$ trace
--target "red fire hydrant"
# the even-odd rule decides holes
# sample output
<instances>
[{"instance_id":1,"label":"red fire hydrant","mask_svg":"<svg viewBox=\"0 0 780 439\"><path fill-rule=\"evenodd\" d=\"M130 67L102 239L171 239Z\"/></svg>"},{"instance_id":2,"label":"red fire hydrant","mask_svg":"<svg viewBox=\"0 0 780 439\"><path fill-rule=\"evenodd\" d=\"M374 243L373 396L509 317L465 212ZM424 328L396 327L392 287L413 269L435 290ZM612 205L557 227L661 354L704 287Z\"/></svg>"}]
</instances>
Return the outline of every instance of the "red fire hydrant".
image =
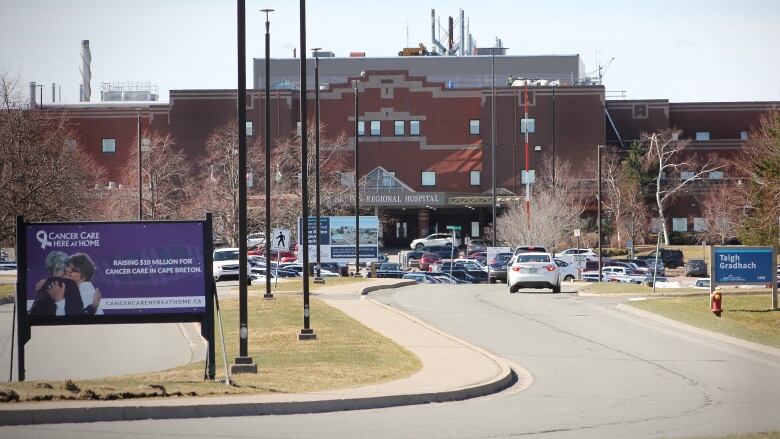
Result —
<instances>
[{"instance_id":1,"label":"red fire hydrant","mask_svg":"<svg viewBox=\"0 0 780 439\"><path fill-rule=\"evenodd\" d=\"M722 312L722 296L720 292L717 291L712 293L711 298L711 311L718 317L720 317Z\"/></svg>"}]
</instances>

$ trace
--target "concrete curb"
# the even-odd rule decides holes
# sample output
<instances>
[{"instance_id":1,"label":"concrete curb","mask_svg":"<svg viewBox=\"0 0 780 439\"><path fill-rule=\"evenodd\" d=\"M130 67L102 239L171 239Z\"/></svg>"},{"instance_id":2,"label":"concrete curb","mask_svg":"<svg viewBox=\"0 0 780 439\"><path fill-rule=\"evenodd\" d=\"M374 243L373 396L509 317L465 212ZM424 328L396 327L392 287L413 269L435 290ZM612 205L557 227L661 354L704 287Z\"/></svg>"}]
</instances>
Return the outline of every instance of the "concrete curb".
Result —
<instances>
[{"instance_id":1,"label":"concrete curb","mask_svg":"<svg viewBox=\"0 0 780 439\"><path fill-rule=\"evenodd\" d=\"M20 406L34 403L9 404L0 408L0 425L17 425L124 421L150 419L177 419L211 417L277 415L318 413L383 408L411 405L458 401L495 394L520 383L516 391L526 390L533 382L533 376L521 366L506 361L478 347L443 332L395 308L373 301L384 308L397 313L415 322L489 358L499 366L500 372L493 378L472 386L437 392L433 392L347 398L328 398L327 394L318 400L316 394L302 394L300 401L251 401L252 397L242 396L224 398L218 402L212 402L212 397L200 399L191 398L135 401L124 405L114 400L110 406L92 406L92 402L80 401L71 407L36 408ZM411 285L417 282L411 281L367 287L361 293Z\"/></svg>"},{"instance_id":2,"label":"concrete curb","mask_svg":"<svg viewBox=\"0 0 780 439\"><path fill-rule=\"evenodd\" d=\"M372 292L380 290L389 289L393 289L408 286L416 285L418 283L412 279L407 281L400 281L394 284L378 285L368 286L361 289L359 291L361 295L366 295Z\"/></svg>"},{"instance_id":3,"label":"concrete curb","mask_svg":"<svg viewBox=\"0 0 780 439\"><path fill-rule=\"evenodd\" d=\"M648 311L642 310L632 306L623 304L618 304L617 309L637 316L646 318L672 327L681 329L716 341L723 342L745 349L757 351L767 355L776 356L780 361L780 349L765 345L741 339L724 334L704 329L686 324Z\"/></svg>"}]
</instances>

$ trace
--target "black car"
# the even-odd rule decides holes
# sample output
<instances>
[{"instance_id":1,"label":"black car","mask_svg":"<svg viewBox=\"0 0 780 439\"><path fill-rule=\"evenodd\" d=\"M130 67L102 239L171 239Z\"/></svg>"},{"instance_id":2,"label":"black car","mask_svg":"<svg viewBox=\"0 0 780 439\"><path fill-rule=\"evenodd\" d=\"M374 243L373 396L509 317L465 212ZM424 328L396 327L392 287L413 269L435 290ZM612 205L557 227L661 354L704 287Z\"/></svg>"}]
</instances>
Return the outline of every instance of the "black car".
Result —
<instances>
[{"instance_id":1,"label":"black car","mask_svg":"<svg viewBox=\"0 0 780 439\"><path fill-rule=\"evenodd\" d=\"M482 272L486 276L480 279L480 278L474 276L470 273L477 273L475 272L468 272L465 270L460 269L456 269L452 271L443 272L447 274L451 274L455 278L461 281L465 281L469 283L480 283L485 282L487 273Z\"/></svg>"},{"instance_id":2,"label":"black car","mask_svg":"<svg viewBox=\"0 0 780 439\"><path fill-rule=\"evenodd\" d=\"M507 269L509 262L512 258L513 253L498 253L493 261L489 267L489 283L495 283L500 280L506 284L507 278Z\"/></svg>"},{"instance_id":3,"label":"black car","mask_svg":"<svg viewBox=\"0 0 780 439\"><path fill-rule=\"evenodd\" d=\"M660 249L658 252L658 259L662 260L665 267L674 269L680 267L684 265L684 261L683 254L681 250L668 249ZM639 259L656 259L656 251L652 251L648 256L643 256Z\"/></svg>"},{"instance_id":4,"label":"black car","mask_svg":"<svg viewBox=\"0 0 780 439\"><path fill-rule=\"evenodd\" d=\"M685 272L686 276L691 277L707 277L707 265L705 261L701 259L689 259L685 266Z\"/></svg>"}]
</instances>

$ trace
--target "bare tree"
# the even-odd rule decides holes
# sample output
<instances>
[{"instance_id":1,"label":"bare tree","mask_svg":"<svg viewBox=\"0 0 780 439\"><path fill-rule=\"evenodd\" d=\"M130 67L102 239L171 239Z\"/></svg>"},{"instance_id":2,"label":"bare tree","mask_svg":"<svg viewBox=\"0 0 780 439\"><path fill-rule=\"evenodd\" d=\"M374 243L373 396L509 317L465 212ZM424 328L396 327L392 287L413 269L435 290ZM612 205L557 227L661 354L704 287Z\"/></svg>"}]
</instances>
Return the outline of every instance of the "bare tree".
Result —
<instances>
[{"instance_id":1,"label":"bare tree","mask_svg":"<svg viewBox=\"0 0 780 439\"><path fill-rule=\"evenodd\" d=\"M615 229L618 247L622 247L621 231L623 227L624 203L624 196L622 192L623 186L626 182L624 176L621 158L617 153L611 152L605 155L607 156L602 168L602 178L605 184L606 190L606 198L602 200L602 204L615 223Z\"/></svg>"},{"instance_id":2,"label":"bare tree","mask_svg":"<svg viewBox=\"0 0 780 439\"><path fill-rule=\"evenodd\" d=\"M543 172L542 177L534 185L530 204L532 214L529 220L525 201L513 201L508 203L497 220L497 226L496 233L499 244L512 246L540 244L549 249L553 248L572 234L573 229L578 228L581 223L581 215L584 209L584 204L579 195L575 180L570 176L570 163L560 160L556 164L556 180L554 185L549 176L551 172ZM548 170L551 166L550 162L544 162L542 168Z\"/></svg>"},{"instance_id":3,"label":"bare tree","mask_svg":"<svg viewBox=\"0 0 780 439\"><path fill-rule=\"evenodd\" d=\"M679 191L687 185L701 179L710 172L723 168L715 159L698 156L690 148L690 139L678 140L679 132L669 130L648 135L644 133L642 143L647 151L645 156L646 164L656 170L655 175L655 196L659 217L663 230L665 244L669 246L669 227L666 220L665 209ZM666 178L673 176L681 175L684 170L690 173L686 178Z\"/></svg>"},{"instance_id":4,"label":"bare tree","mask_svg":"<svg viewBox=\"0 0 780 439\"><path fill-rule=\"evenodd\" d=\"M148 151L144 151L141 156L143 209L145 219L157 220L180 219L184 217L183 210L189 202L191 192L195 186L188 179L191 175L191 168L181 151L174 149L174 139L169 135L151 134L147 132L143 137L150 139ZM111 193L123 202L114 204L122 215L129 205L134 208L138 202L138 148L132 148L122 176L123 190ZM137 209L130 209L132 218L137 218Z\"/></svg>"},{"instance_id":5,"label":"bare tree","mask_svg":"<svg viewBox=\"0 0 780 439\"><path fill-rule=\"evenodd\" d=\"M700 233L702 237L708 241L715 242L719 242L722 246L728 241L737 237L738 232L744 218L745 195L740 187L728 187L721 186L716 190L711 192L703 204L703 212L706 223L706 229Z\"/></svg>"},{"instance_id":6,"label":"bare tree","mask_svg":"<svg viewBox=\"0 0 780 439\"><path fill-rule=\"evenodd\" d=\"M65 112L34 109L28 109L20 93L15 79L10 79L5 72L0 72L0 194L0 242L11 243L15 237L15 215L20 214L30 221L55 221L93 219L99 214L94 186L104 179L105 172L78 144Z\"/></svg>"}]
</instances>

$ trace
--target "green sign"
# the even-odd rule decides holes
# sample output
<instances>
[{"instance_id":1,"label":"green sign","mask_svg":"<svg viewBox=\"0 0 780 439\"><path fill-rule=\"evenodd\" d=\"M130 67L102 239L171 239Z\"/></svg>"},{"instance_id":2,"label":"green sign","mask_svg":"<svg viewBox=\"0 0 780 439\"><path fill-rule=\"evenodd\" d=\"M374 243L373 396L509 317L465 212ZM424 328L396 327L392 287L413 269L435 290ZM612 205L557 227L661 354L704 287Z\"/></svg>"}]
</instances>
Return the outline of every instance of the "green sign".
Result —
<instances>
[{"instance_id":1,"label":"green sign","mask_svg":"<svg viewBox=\"0 0 780 439\"><path fill-rule=\"evenodd\" d=\"M461 230L461 226L446 226L447 230Z\"/></svg>"}]
</instances>

